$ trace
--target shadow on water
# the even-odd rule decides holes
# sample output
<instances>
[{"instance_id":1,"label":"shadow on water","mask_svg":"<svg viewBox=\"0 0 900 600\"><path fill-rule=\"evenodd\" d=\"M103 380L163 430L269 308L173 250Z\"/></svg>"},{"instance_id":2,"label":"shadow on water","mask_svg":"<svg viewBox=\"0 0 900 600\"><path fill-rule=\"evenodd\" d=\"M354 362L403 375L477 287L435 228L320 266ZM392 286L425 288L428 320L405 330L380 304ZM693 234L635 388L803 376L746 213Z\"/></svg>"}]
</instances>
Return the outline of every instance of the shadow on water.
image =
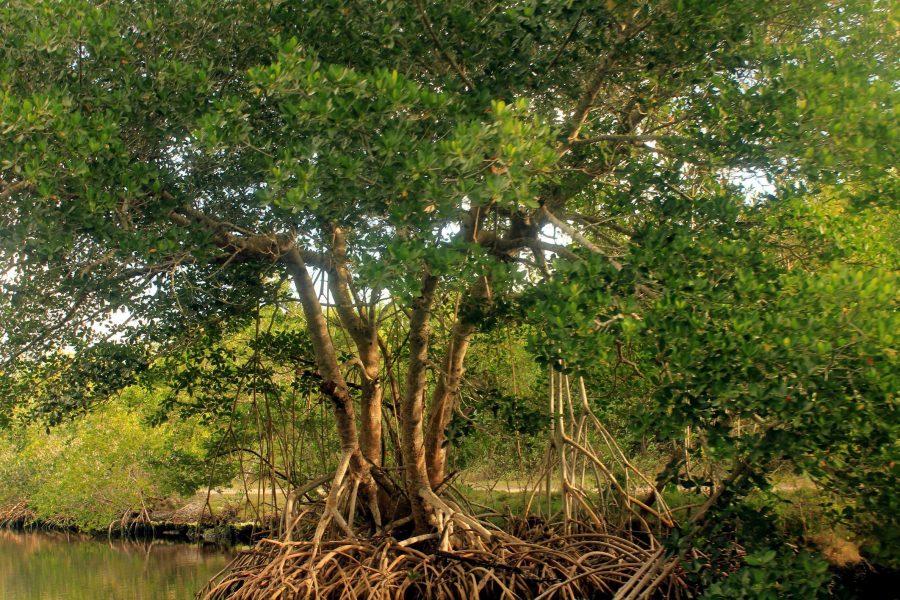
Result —
<instances>
[{"instance_id":1,"label":"shadow on water","mask_svg":"<svg viewBox=\"0 0 900 600\"><path fill-rule=\"evenodd\" d=\"M14 531L0 530L0 600L189 600L214 575L227 564L231 556L220 550L212 550L193 545L155 541L135 542L118 540L104 541L76 534Z\"/></svg>"}]
</instances>

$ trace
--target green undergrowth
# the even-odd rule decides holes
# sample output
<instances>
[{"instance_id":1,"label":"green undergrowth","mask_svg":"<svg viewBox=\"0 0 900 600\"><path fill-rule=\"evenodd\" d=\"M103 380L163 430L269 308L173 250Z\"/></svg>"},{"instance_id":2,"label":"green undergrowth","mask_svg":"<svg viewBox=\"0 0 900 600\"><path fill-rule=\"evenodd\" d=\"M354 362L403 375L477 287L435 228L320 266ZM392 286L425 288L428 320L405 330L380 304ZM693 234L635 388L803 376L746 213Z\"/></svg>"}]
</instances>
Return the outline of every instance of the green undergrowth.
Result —
<instances>
[{"instance_id":1,"label":"green undergrowth","mask_svg":"<svg viewBox=\"0 0 900 600\"><path fill-rule=\"evenodd\" d=\"M137 390L124 392L121 397L87 414L52 428L25 422L2 433L0 443L0 506L7 506L25 501L37 520L74 527L86 531L103 530L128 511L152 510L163 504L176 504L194 493L208 477L204 467L204 446L209 435L203 428L189 421L155 426L148 425L138 407L143 394Z\"/></svg>"},{"instance_id":2,"label":"green undergrowth","mask_svg":"<svg viewBox=\"0 0 900 600\"><path fill-rule=\"evenodd\" d=\"M854 531L853 524L840 521L841 507L827 494L802 477L779 476L768 491L753 491L743 502L748 509L768 514L779 535L791 541L792 547L819 554L836 568L857 564L866 559L878 563L883 544L877 538ZM531 498L531 514L547 515L547 494L542 490L532 496L531 491L523 490L523 482L502 482L498 484L462 484L455 486L476 507L504 514L522 514ZM663 491L663 497L680 522L686 522L697 508L707 500L707 493L668 485ZM553 493L550 504L550 514L559 514L563 509L561 494L558 490ZM593 500L599 500L595 494Z\"/></svg>"}]
</instances>

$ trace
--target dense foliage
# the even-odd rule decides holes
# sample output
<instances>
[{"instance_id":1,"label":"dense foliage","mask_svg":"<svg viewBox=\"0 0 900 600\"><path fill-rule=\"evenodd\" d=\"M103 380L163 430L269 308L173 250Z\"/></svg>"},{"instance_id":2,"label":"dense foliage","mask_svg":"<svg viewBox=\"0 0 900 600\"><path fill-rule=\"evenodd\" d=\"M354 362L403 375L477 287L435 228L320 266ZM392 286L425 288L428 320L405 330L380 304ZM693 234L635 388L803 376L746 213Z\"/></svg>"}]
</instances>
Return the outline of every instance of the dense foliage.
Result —
<instances>
[{"instance_id":1,"label":"dense foliage","mask_svg":"<svg viewBox=\"0 0 900 600\"><path fill-rule=\"evenodd\" d=\"M692 544L711 558L695 570L709 597L740 597L738 582L756 582L762 594L825 585L819 563L776 539L761 547L745 499L771 490L776 473L793 472L821 489L835 518L870 540L870 557L895 565L900 525L897 318L897 8L884 0L629 0L537 2L175 1L12 0L0 7L0 399L4 423L20 432L6 462L43 478L35 504L69 498L76 514L92 495L68 484L92 469L86 448L115 457L109 480L141 479L135 490L192 492L204 478L178 472L175 448L212 468L254 461L253 482L270 481L272 512L302 483L335 469L327 508L343 500L373 532L385 520L412 518L413 533L450 539L440 494L457 469L504 474L538 469L543 437L554 428L545 401L552 370L586 380L590 405L630 451L643 453L660 491L694 494L704 507L683 528L669 527L669 552L683 558ZM40 430L78 415L75 447L63 448L53 432L38 466L26 466ZM121 440L92 434L98 414L123 421ZM200 426L207 443L183 440L185 423ZM146 417L137 430L123 424L132 408ZM146 443L144 427L161 427L167 434ZM120 407L122 389L140 399Z\"/></svg>"},{"instance_id":2,"label":"dense foliage","mask_svg":"<svg viewBox=\"0 0 900 600\"><path fill-rule=\"evenodd\" d=\"M151 427L146 423L147 411L155 402L150 395L132 388L124 392L120 399L79 419L48 431L40 424L21 424L5 431L0 446L0 475L4 484L0 497L0 506L7 507L26 500L35 520L90 530L104 530L133 511L158 507L161 499L189 494L210 482L210 472L205 463L208 434L196 422L186 421L161 427Z\"/></svg>"}]
</instances>

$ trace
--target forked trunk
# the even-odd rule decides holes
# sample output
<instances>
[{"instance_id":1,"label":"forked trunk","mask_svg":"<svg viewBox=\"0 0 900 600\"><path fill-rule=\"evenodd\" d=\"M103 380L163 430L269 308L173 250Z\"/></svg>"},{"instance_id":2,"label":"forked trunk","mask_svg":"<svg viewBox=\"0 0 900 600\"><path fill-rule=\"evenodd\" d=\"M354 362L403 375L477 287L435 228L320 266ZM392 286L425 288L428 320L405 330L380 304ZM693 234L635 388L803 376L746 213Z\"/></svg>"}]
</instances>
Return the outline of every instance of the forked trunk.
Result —
<instances>
[{"instance_id":1,"label":"forked trunk","mask_svg":"<svg viewBox=\"0 0 900 600\"><path fill-rule=\"evenodd\" d=\"M339 364L334 346L314 284L302 256L296 249L292 249L285 256L284 260L294 281L307 324L319 373L322 377L321 390L332 401L342 453L350 455L349 469L352 476L360 481L360 488L370 501L376 499L376 488L370 472L369 465L361 455L353 401Z\"/></svg>"},{"instance_id":2,"label":"forked trunk","mask_svg":"<svg viewBox=\"0 0 900 600\"><path fill-rule=\"evenodd\" d=\"M476 330L475 324L471 319L470 315L476 304L485 303L488 298L488 280L481 276L469 289L459 315L453 327L449 346L446 352L432 397L431 409L426 436L426 452L428 473L432 489L436 489L445 480L447 458L446 431L455 409L464 372L464 363L471 340Z\"/></svg>"},{"instance_id":3,"label":"forked trunk","mask_svg":"<svg viewBox=\"0 0 900 600\"><path fill-rule=\"evenodd\" d=\"M475 326L460 319L454 325L450 345L445 355L440 374L432 396L431 411L426 438L427 468L432 489L436 489L445 479L447 453L445 432L450 422L456 403L463 372L463 365L471 338L475 330Z\"/></svg>"},{"instance_id":4,"label":"forked trunk","mask_svg":"<svg viewBox=\"0 0 900 600\"><path fill-rule=\"evenodd\" d=\"M382 410L383 390L379 378L380 362L376 359L373 363L361 358L366 372L366 380L362 386L360 425L360 445L363 456L372 464L381 467L382 459Z\"/></svg>"},{"instance_id":5,"label":"forked trunk","mask_svg":"<svg viewBox=\"0 0 900 600\"><path fill-rule=\"evenodd\" d=\"M360 307L351 288L351 276L347 266L346 234L340 227L331 227L331 258L328 270L328 285L335 302L336 309L342 324L349 334L357 349L363 379L361 400L360 445L363 456L372 464L380 466L382 451L382 408L383 390L380 379L381 359L378 343L378 332L373 307Z\"/></svg>"}]
</instances>

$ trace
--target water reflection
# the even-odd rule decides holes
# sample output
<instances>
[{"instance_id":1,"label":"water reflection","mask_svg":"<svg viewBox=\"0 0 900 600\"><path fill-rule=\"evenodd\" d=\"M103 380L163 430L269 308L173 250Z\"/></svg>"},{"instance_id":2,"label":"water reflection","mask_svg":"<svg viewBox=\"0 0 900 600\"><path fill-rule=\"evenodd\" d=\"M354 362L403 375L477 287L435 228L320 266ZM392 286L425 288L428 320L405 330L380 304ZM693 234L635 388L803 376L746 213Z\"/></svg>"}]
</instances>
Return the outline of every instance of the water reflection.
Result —
<instances>
[{"instance_id":1,"label":"water reflection","mask_svg":"<svg viewBox=\"0 0 900 600\"><path fill-rule=\"evenodd\" d=\"M230 558L223 553L206 550L192 545L149 542L100 541L77 535L53 533L23 533L0 530L0 600L189 600Z\"/></svg>"}]
</instances>

